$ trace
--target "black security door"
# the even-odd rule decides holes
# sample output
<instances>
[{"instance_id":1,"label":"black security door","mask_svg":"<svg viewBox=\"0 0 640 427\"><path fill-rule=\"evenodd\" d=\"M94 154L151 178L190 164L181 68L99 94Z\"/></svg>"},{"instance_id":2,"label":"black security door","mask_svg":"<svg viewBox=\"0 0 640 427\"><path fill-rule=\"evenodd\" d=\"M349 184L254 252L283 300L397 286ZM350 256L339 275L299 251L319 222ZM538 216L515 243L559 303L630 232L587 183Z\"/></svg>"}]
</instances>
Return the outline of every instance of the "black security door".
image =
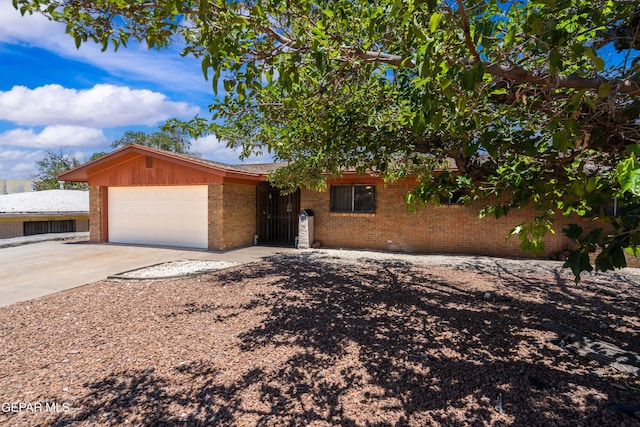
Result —
<instances>
[{"instance_id":1,"label":"black security door","mask_svg":"<svg viewBox=\"0 0 640 427\"><path fill-rule=\"evenodd\" d=\"M294 193L286 195L282 195L278 189L273 188L267 183L261 183L257 188L257 222L258 244L273 245L294 246L295 242L295 238L298 234L298 215L300 208L300 194L299 190Z\"/></svg>"}]
</instances>

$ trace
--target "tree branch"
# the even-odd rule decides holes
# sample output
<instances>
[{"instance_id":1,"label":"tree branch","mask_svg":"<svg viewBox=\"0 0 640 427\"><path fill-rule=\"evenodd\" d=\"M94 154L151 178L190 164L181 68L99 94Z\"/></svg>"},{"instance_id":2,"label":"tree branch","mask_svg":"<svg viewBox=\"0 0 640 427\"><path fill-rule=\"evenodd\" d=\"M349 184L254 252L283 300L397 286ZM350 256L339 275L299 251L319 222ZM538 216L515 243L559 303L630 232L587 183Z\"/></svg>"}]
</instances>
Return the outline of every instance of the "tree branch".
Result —
<instances>
[{"instance_id":1,"label":"tree branch","mask_svg":"<svg viewBox=\"0 0 640 427\"><path fill-rule=\"evenodd\" d=\"M467 46L474 58L474 63L477 63L481 61L480 57L474 44L471 37L471 33L469 21L465 6L462 0L457 0L458 10L460 14L462 21L462 28L464 35L466 47Z\"/></svg>"},{"instance_id":2,"label":"tree branch","mask_svg":"<svg viewBox=\"0 0 640 427\"><path fill-rule=\"evenodd\" d=\"M414 68L416 65L410 58L392 54L385 53L383 52L367 51L357 48L347 48L345 52L365 61L383 63L401 68Z\"/></svg>"},{"instance_id":3,"label":"tree branch","mask_svg":"<svg viewBox=\"0 0 640 427\"><path fill-rule=\"evenodd\" d=\"M612 83L612 89L620 93L632 95L640 95L640 82L629 80L610 80L602 78L586 78L575 76L569 76L560 74L552 75L536 75L516 65L511 65L507 66L495 63L489 64L484 63L486 71L490 74L499 77L501 77L516 83L529 83L541 86L548 86L556 88L564 88L581 89L598 90L602 84L608 83Z\"/></svg>"},{"instance_id":4,"label":"tree branch","mask_svg":"<svg viewBox=\"0 0 640 427\"><path fill-rule=\"evenodd\" d=\"M484 65L487 73L509 80L515 83L525 83L556 88L564 88L598 90L602 84L611 83L613 90L619 93L631 95L640 95L640 82L631 80L611 80L603 78L586 78L559 74L553 75L537 75L514 64L508 65L503 65L495 63L488 63L481 60L466 30L464 30L466 43L474 57L473 63L480 62ZM408 57L382 52L366 51L356 47L345 47L342 55L346 60L350 57L372 62L378 62L401 68L415 68L416 64ZM287 47L298 50L306 49L295 41L279 33L273 28L266 26L261 28L268 36ZM465 22L466 13L462 8L464 27L468 30L468 17Z\"/></svg>"},{"instance_id":5,"label":"tree branch","mask_svg":"<svg viewBox=\"0 0 640 427\"><path fill-rule=\"evenodd\" d=\"M345 50L346 57L351 56L371 62L378 62L400 67L414 68L415 65L411 59L397 55L390 54L382 52L366 51L356 47L347 47ZM281 34L273 28L266 26L261 27L261 29L266 34L284 46L298 50L303 50L304 48L295 41Z\"/></svg>"}]
</instances>

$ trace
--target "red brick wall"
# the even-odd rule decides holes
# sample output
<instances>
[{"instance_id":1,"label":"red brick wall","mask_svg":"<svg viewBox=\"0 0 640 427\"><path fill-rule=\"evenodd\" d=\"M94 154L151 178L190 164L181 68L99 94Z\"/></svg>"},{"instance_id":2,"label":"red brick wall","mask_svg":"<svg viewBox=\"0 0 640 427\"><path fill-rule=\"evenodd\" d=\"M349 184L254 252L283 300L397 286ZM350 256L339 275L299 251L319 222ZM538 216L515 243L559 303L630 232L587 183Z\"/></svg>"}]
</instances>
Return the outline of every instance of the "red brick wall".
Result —
<instances>
[{"instance_id":1,"label":"red brick wall","mask_svg":"<svg viewBox=\"0 0 640 427\"><path fill-rule=\"evenodd\" d=\"M103 218L103 191L101 186L89 186L89 221L90 241L94 243L98 243L102 242L103 231L103 226L102 222Z\"/></svg>"},{"instance_id":2,"label":"red brick wall","mask_svg":"<svg viewBox=\"0 0 640 427\"><path fill-rule=\"evenodd\" d=\"M315 231L314 240L320 241L323 246L394 251L426 253L477 254L494 256L525 257L530 255L520 250L520 240L515 236L505 241L506 237L514 226L533 217L532 210L513 211L505 218L498 220L489 216L482 220L478 219L479 206L444 205L439 207L428 205L420 208L414 213L408 212L404 199L406 192L413 188L414 184L376 184L376 210L374 214L330 213L330 193L303 190L301 194L301 208L311 208L315 214ZM557 221L555 235L549 235L545 241L545 255L566 249L570 242L560 231L567 220L562 218Z\"/></svg>"},{"instance_id":3,"label":"red brick wall","mask_svg":"<svg viewBox=\"0 0 640 427\"><path fill-rule=\"evenodd\" d=\"M252 245L256 227L256 186L226 182L222 183L209 184L209 250L225 250Z\"/></svg>"},{"instance_id":4,"label":"red brick wall","mask_svg":"<svg viewBox=\"0 0 640 427\"><path fill-rule=\"evenodd\" d=\"M256 231L256 184L249 185L230 183L226 182L224 184L224 215L223 220L225 249L249 246L253 244L253 238Z\"/></svg>"},{"instance_id":5,"label":"red brick wall","mask_svg":"<svg viewBox=\"0 0 640 427\"><path fill-rule=\"evenodd\" d=\"M222 221L223 215L223 183L208 184L208 250L224 250Z\"/></svg>"}]
</instances>

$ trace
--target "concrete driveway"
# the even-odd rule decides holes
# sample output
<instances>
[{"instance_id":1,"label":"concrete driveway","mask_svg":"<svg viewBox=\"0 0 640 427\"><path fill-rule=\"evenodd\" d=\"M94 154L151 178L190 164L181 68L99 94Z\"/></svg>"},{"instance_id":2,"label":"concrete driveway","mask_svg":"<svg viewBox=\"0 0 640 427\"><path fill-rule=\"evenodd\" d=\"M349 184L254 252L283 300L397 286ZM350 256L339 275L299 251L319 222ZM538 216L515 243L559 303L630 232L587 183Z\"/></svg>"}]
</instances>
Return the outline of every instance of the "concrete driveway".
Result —
<instances>
[{"instance_id":1,"label":"concrete driveway","mask_svg":"<svg viewBox=\"0 0 640 427\"><path fill-rule=\"evenodd\" d=\"M294 249L256 246L227 252L212 252L197 250L108 244L92 244L85 241L79 242L48 241L37 243L0 249L0 307L50 294L101 280L118 273L160 263L183 259L230 261L241 263L252 262L273 254L287 252Z\"/></svg>"}]
</instances>

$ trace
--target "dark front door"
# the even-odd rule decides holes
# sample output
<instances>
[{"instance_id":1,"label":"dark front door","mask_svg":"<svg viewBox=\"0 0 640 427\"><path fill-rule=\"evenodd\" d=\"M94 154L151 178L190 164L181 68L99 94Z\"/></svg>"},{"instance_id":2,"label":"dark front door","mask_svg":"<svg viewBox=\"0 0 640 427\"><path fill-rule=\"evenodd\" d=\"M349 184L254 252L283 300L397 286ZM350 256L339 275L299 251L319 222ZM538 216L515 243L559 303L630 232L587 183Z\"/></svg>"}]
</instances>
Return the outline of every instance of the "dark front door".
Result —
<instances>
[{"instance_id":1,"label":"dark front door","mask_svg":"<svg viewBox=\"0 0 640 427\"><path fill-rule=\"evenodd\" d=\"M298 234L298 215L300 208L300 193L298 189L294 194L282 195L279 190L272 187L267 183L261 183L257 188L257 222L258 244L273 245L294 246L296 237Z\"/></svg>"}]
</instances>

